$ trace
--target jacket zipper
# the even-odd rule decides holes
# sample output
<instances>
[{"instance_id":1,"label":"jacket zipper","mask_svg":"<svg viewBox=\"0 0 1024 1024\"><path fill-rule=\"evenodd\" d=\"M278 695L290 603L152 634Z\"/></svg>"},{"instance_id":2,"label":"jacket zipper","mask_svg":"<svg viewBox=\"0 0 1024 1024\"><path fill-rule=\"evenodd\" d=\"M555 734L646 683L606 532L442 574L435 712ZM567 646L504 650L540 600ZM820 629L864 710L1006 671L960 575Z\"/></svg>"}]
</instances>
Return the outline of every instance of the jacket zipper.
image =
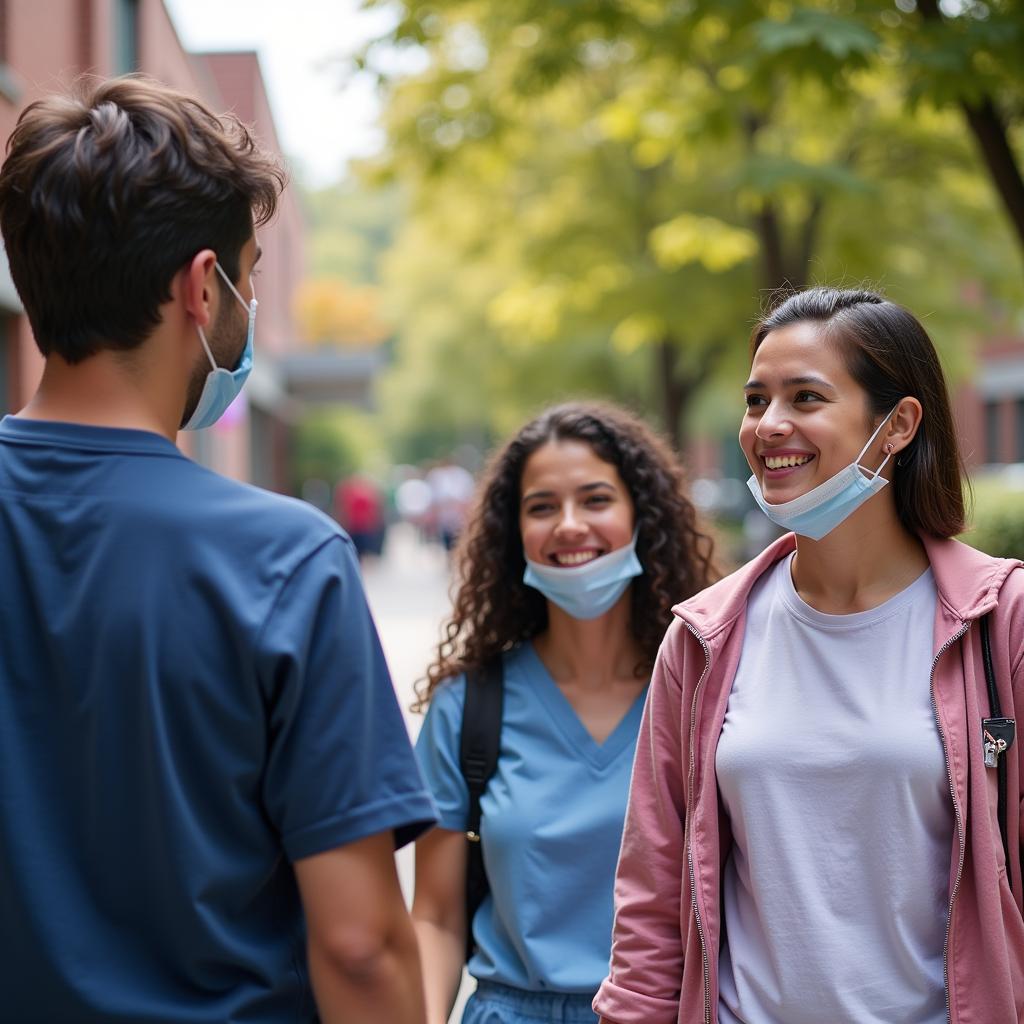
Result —
<instances>
[{"instance_id":1,"label":"jacket zipper","mask_svg":"<svg viewBox=\"0 0 1024 1024\"><path fill-rule=\"evenodd\" d=\"M698 906L695 873L692 852L692 830L688 823L686 839L688 872L690 878L692 907L701 947L704 993L704 1016L705 1024L711 1024L711 1009L709 971L709 962L705 937ZM692 815L694 805L693 790L695 771L695 750L694 741L696 730L696 712L698 696L710 669L710 651L705 639L686 621L682 620L687 629L695 636L701 645L705 656L705 667L695 689L691 706L689 769L687 805L687 815Z\"/></svg>"},{"instance_id":2,"label":"jacket zipper","mask_svg":"<svg viewBox=\"0 0 1024 1024\"><path fill-rule=\"evenodd\" d=\"M934 688L934 676L939 661L944 653L962 638L970 626L966 621L957 632L945 642L934 657L930 675L930 695L933 713L942 744L948 784L956 820L959 854L957 871L949 900L943 954L944 981L946 990L947 1024L952 1024L948 975L948 949L953 910L962 875L965 847L963 825L949 761L947 742L939 717ZM687 829L687 859L691 888L692 906L701 947L704 988L704 1024L711 1024L709 965L706 942L698 905L690 833ZM710 667L710 652L704 637L683 619L684 624L700 643L705 656L705 668L695 690L691 706L689 779L688 784L688 810L693 809L693 787L695 771L695 744L697 699Z\"/></svg>"},{"instance_id":3,"label":"jacket zipper","mask_svg":"<svg viewBox=\"0 0 1024 1024\"><path fill-rule=\"evenodd\" d=\"M943 954L944 981L946 992L946 1014L947 1024L952 1024L952 1016L949 991L949 967L948 962L949 942L954 904L959 890L965 854L965 839L963 825L950 766L946 737L943 731L938 711L934 688L934 677L939 660L946 651L963 637L969 627L969 622L963 622L959 631L947 640L935 655L930 675L930 693L933 712L942 745L948 782L955 815L959 848L959 858L957 870L949 900Z\"/></svg>"}]
</instances>

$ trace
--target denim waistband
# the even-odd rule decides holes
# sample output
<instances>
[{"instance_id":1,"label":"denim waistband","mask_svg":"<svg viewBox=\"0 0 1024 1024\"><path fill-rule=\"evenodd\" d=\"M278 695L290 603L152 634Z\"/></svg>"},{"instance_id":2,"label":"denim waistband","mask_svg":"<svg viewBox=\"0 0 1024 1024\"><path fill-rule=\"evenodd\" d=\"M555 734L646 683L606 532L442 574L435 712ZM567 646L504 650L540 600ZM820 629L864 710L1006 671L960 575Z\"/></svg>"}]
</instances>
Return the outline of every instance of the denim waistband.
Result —
<instances>
[{"instance_id":1,"label":"denim waistband","mask_svg":"<svg viewBox=\"0 0 1024 1024\"><path fill-rule=\"evenodd\" d=\"M578 993L538 992L524 990L488 981L478 981L476 993L479 1000L499 1004L513 1011L515 1015L526 1020L556 1024L596 1024L597 1018L591 1006L595 993L582 994Z\"/></svg>"}]
</instances>

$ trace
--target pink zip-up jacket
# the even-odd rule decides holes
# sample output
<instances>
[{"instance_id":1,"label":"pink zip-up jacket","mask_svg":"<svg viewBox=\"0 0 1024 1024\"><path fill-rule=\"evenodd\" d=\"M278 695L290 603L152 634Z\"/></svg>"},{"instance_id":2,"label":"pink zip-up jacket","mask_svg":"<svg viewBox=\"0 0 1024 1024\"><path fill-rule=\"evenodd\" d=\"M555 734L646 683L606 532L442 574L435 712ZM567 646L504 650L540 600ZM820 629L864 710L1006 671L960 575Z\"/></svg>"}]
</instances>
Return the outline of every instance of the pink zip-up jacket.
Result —
<instances>
[{"instance_id":1,"label":"pink zip-up jacket","mask_svg":"<svg viewBox=\"0 0 1024 1024\"><path fill-rule=\"evenodd\" d=\"M743 642L747 598L756 580L796 547L790 533L735 573L678 606L658 657L639 736L615 891L616 908L610 970L593 1003L597 1013L616 1024L717 1024L722 868L732 844L728 821L720 807L715 770L716 748ZM923 538L938 593L931 686L936 719L944 748L957 829L951 838L950 911L946 942L947 1007L951 1024L1010 1024L1024 1020L1024 925L1019 847L1024 734L1007 753L1008 833L1012 838L1010 865L1006 864L997 818L997 771L985 768L981 722L990 712L977 619L990 610L992 655L1002 713L1024 730L1024 563L993 558L956 541Z\"/></svg>"}]
</instances>

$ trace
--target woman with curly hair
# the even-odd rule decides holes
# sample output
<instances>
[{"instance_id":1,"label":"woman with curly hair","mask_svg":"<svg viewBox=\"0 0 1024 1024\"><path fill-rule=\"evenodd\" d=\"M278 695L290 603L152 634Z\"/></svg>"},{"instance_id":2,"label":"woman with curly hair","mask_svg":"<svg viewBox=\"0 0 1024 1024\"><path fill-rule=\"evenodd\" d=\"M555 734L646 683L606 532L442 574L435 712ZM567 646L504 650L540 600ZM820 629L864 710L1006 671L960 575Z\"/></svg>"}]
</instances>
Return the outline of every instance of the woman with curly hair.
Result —
<instances>
[{"instance_id":1,"label":"woman with curly hair","mask_svg":"<svg viewBox=\"0 0 1024 1024\"><path fill-rule=\"evenodd\" d=\"M474 944L468 970L478 981L462 1024L511 1024L522 1021L595 1022L590 1003L607 969L612 919L612 884L622 831L630 773L646 688L672 605L700 590L713 579L712 541L701 532L677 462L669 446L633 415L609 404L573 403L551 408L526 425L492 460L455 558L459 582L452 616L419 697L418 709L430 704L416 750L440 811L440 826L417 843L414 919L423 957L429 1024L444 1024L455 1001L470 927ZM490 891L469 923L465 911L468 790L458 764L465 686L478 684L478 673L500 659L505 684L498 766L483 795L480 834Z\"/></svg>"}]
</instances>

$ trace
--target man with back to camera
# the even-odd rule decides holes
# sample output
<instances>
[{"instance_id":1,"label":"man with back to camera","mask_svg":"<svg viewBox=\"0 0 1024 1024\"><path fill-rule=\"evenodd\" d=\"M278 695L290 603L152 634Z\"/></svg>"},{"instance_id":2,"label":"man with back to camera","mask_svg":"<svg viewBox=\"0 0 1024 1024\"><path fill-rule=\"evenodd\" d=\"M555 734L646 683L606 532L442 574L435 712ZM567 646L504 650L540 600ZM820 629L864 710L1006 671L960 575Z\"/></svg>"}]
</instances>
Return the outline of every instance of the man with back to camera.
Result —
<instances>
[{"instance_id":1,"label":"man with back to camera","mask_svg":"<svg viewBox=\"0 0 1024 1024\"><path fill-rule=\"evenodd\" d=\"M38 391L21 413L0 421L0 1018L20 1024L294 1022L420 1024L424 1015L418 952L395 872L393 850L431 825L434 813L415 764L346 535L309 506L222 478L185 458L173 444L177 430L212 424L239 391L251 366L255 300L252 277L260 252L253 228L272 216L284 178L240 125L153 81L130 78L94 82L31 105L22 113L0 175L0 223L12 274L46 364Z\"/></svg>"}]
</instances>

